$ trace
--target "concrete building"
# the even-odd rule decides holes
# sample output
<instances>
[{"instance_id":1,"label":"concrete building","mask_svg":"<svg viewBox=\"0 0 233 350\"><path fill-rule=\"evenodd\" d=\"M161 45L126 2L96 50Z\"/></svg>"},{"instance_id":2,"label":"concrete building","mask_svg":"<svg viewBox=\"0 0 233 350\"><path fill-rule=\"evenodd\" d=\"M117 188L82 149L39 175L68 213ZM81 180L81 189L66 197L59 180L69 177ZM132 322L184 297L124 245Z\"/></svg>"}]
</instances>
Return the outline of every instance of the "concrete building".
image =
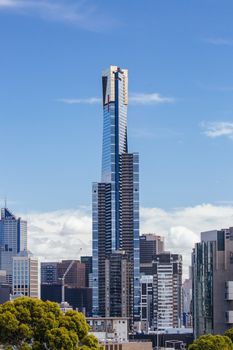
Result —
<instances>
[{"instance_id":1,"label":"concrete building","mask_svg":"<svg viewBox=\"0 0 233 350\"><path fill-rule=\"evenodd\" d=\"M61 280L65 272L70 264L72 260L63 260L60 262L41 262L41 284L57 284L61 283ZM70 270L67 274L65 278L65 284L72 288L86 288L86 265L78 260L75 261Z\"/></svg>"},{"instance_id":2,"label":"concrete building","mask_svg":"<svg viewBox=\"0 0 233 350\"><path fill-rule=\"evenodd\" d=\"M129 319L125 317L103 317L105 318L97 317L93 317L91 318L87 318L86 320L90 328L90 333L96 336L100 343L104 348L106 350L152 350L152 343L149 341L144 342L136 341L129 341L128 337Z\"/></svg>"},{"instance_id":3,"label":"concrete building","mask_svg":"<svg viewBox=\"0 0 233 350\"><path fill-rule=\"evenodd\" d=\"M13 257L13 276L12 289L13 295L17 295L21 294L25 296L28 296L36 298L40 298L39 277L39 263L37 258L32 255L29 251L24 251L17 254L19 255Z\"/></svg>"},{"instance_id":4,"label":"concrete building","mask_svg":"<svg viewBox=\"0 0 233 350\"><path fill-rule=\"evenodd\" d=\"M21 251L27 250L27 222L22 220L21 218L18 218L14 215L6 208L1 208L0 233L0 270L6 270L6 279L7 283L12 284L12 278L13 270L12 272L13 262L13 257L17 255Z\"/></svg>"},{"instance_id":5,"label":"concrete building","mask_svg":"<svg viewBox=\"0 0 233 350\"><path fill-rule=\"evenodd\" d=\"M67 274L65 278L65 284L70 287L73 288L85 288L86 286L86 267L84 263L82 263L78 260L76 260ZM62 260L61 262L57 264L57 271L58 279L61 279L72 261L73 260Z\"/></svg>"},{"instance_id":6,"label":"concrete building","mask_svg":"<svg viewBox=\"0 0 233 350\"><path fill-rule=\"evenodd\" d=\"M201 242L196 244L192 257L193 281L193 306L194 334L195 338L203 334L213 333L214 334L223 334L228 328L232 328L233 324L233 226L228 229L214 230L201 233Z\"/></svg>"},{"instance_id":7,"label":"concrete building","mask_svg":"<svg viewBox=\"0 0 233 350\"><path fill-rule=\"evenodd\" d=\"M154 324L154 328L159 330L163 330L167 328L173 328L180 327L181 323L181 309L182 301L181 297L182 277L182 256L177 254L172 254L169 252L164 252L155 256L153 264L153 293L154 313L153 318Z\"/></svg>"},{"instance_id":8,"label":"concrete building","mask_svg":"<svg viewBox=\"0 0 233 350\"><path fill-rule=\"evenodd\" d=\"M115 66L110 66L110 68L103 72L102 77L103 107L103 137L102 170L101 182L92 184L93 241L93 315L106 316L106 261L110 255L120 250L124 251L129 258L130 265L129 270L131 285L129 292L129 313L127 316L136 321L140 321L140 282L139 259L139 155L136 153L128 153L127 126L128 84L128 71Z\"/></svg>"}]
</instances>

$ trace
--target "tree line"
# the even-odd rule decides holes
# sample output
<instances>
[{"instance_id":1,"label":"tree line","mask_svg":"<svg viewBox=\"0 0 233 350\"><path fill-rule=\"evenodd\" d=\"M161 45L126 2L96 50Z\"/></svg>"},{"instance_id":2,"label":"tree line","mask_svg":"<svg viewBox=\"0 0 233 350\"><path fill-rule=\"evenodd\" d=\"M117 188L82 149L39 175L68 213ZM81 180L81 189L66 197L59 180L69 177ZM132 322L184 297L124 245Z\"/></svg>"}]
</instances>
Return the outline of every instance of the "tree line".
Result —
<instances>
[{"instance_id":1,"label":"tree line","mask_svg":"<svg viewBox=\"0 0 233 350\"><path fill-rule=\"evenodd\" d=\"M89 328L83 314L73 310L63 313L57 303L47 301L45 302L27 297L23 297L5 303L0 306L0 344L4 350L94 350L100 350L103 348L99 344L97 339L92 335L88 334Z\"/></svg>"},{"instance_id":2,"label":"tree line","mask_svg":"<svg viewBox=\"0 0 233 350\"><path fill-rule=\"evenodd\" d=\"M233 327L225 332L223 336L221 335L212 335L210 334L201 336L197 339L189 346L188 350L233 350Z\"/></svg>"}]
</instances>

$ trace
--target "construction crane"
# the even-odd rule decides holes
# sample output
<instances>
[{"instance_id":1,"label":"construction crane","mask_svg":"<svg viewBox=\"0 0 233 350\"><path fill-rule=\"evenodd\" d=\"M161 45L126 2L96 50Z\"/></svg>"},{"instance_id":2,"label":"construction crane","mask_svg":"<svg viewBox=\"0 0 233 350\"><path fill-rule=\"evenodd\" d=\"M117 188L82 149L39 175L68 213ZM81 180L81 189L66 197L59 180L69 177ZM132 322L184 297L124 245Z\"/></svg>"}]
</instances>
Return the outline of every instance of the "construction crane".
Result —
<instances>
[{"instance_id":1,"label":"construction crane","mask_svg":"<svg viewBox=\"0 0 233 350\"><path fill-rule=\"evenodd\" d=\"M68 273L72 267L75 262L75 260L72 260L65 272L62 278L61 277L62 285L62 303L66 302L65 301L65 279Z\"/></svg>"}]
</instances>

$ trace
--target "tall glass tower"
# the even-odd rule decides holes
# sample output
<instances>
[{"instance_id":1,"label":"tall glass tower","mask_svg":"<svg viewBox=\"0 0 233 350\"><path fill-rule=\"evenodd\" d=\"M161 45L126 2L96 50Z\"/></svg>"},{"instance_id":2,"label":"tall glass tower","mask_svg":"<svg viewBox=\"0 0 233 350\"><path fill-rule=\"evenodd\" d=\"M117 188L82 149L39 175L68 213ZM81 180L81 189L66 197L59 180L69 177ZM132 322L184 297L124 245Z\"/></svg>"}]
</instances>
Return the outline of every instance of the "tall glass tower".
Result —
<instances>
[{"instance_id":1,"label":"tall glass tower","mask_svg":"<svg viewBox=\"0 0 233 350\"><path fill-rule=\"evenodd\" d=\"M27 250L27 222L22 220L14 215L6 208L1 208L0 231L0 270L5 270L6 274L7 282L11 284L12 283L13 265L13 257L17 255L21 251Z\"/></svg>"},{"instance_id":2,"label":"tall glass tower","mask_svg":"<svg viewBox=\"0 0 233 350\"><path fill-rule=\"evenodd\" d=\"M115 66L111 66L102 75L103 111L103 138L102 161L102 173L101 182L92 185L93 214L93 314L101 316L128 316L132 321L139 319L140 294L139 249L139 155L135 153L128 153L127 134L128 77L128 71ZM117 262L123 266L128 266L127 277L122 283L118 283L118 289L109 297L108 280L109 276L107 271L114 271L114 267L110 265ZM119 314L116 314L111 305L122 303L122 307L117 308ZM123 293L130 295L123 306ZM117 259L112 255L117 253ZM122 265L118 260L122 258ZM124 263L127 258L128 264ZM106 301L111 299L111 303Z\"/></svg>"}]
</instances>

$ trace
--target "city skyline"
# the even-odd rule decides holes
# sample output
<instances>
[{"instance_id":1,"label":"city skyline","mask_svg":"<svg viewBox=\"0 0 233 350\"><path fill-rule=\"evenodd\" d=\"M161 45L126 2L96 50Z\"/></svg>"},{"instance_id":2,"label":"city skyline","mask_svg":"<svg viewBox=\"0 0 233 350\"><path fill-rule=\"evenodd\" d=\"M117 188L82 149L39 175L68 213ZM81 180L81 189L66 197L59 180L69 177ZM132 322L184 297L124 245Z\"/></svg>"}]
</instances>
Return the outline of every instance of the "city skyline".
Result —
<instances>
[{"instance_id":1,"label":"city skyline","mask_svg":"<svg viewBox=\"0 0 233 350\"><path fill-rule=\"evenodd\" d=\"M233 5L228 1L224 2L228 11L215 1L197 2L191 1L188 6L183 0L178 5L166 2L149 2L148 8L142 10L142 3L136 1L132 18L126 23L132 11L129 4L121 3L125 10L120 17L116 16L111 5L105 1L88 12L90 1L75 8L73 1L53 2L57 7L46 1L42 3L10 1L0 1L0 28L4 36L2 42L0 105L2 163L6 169L0 173L0 198L8 197L8 206L29 222L29 248L38 255L58 257L78 253L80 247L90 253L91 232L91 182L99 177L100 170L102 115L101 111L99 74L106 65L113 64L128 67L130 72L129 101L129 136L131 147L139 151L141 162L141 233L150 232L165 236L166 248L186 255L186 264L194 242L199 241L199 233L204 230L215 229L231 226L233 221L233 211L231 181L232 121L232 105L231 66L233 47L230 13ZM123 40L123 51L119 52L114 45L119 39ZM89 132L88 138L84 130Z\"/></svg>"}]
</instances>

